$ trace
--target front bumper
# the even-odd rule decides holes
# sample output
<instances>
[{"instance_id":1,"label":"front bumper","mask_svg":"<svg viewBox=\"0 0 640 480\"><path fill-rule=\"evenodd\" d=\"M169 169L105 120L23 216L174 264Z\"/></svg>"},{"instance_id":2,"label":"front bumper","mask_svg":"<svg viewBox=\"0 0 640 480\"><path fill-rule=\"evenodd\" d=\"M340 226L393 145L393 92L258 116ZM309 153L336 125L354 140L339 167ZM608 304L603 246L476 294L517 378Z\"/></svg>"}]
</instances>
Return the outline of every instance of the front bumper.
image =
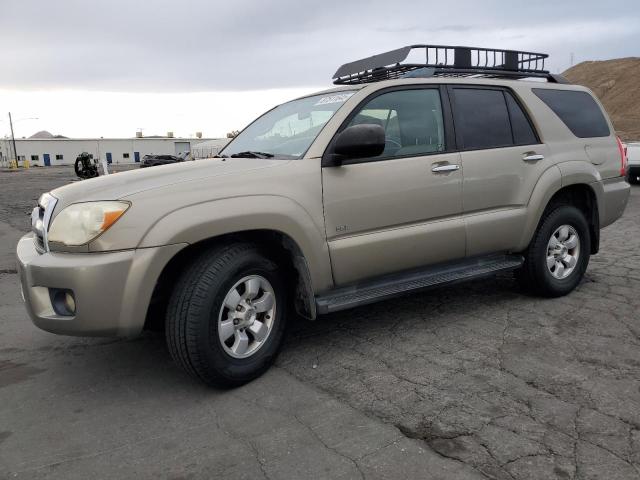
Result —
<instances>
[{"instance_id":1,"label":"front bumper","mask_svg":"<svg viewBox=\"0 0 640 480\"><path fill-rule=\"evenodd\" d=\"M149 248L98 253L37 253L34 242L34 235L30 233L21 238L17 246L17 263L27 310L35 325L44 330L59 334L85 336L136 336L143 328L150 299L161 272L171 258L187 244L180 244ZM55 312L50 295L50 289L60 289L71 290L75 298L76 309L74 315L60 315Z\"/></svg>"}]
</instances>

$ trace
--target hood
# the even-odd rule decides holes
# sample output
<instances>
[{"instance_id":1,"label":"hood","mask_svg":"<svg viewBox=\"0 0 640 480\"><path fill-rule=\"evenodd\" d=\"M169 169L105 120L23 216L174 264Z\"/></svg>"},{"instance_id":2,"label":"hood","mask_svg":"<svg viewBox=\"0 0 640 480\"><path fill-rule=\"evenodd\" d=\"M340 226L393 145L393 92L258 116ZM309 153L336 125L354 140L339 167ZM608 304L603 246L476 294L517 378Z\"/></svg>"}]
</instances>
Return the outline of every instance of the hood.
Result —
<instances>
[{"instance_id":1,"label":"hood","mask_svg":"<svg viewBox=\"0 0 640 480\"><path fill-rule=\"evenodd\" d=\"M51 192L61 203L60 207L79 202L103 200L115 200L147 190L164 187L174 184L199 180L226 175L230 175L267 168L290 163L286 160L241 158L212 158L201 160L177 163L121 172L86 180L75 182L56 189Z\"/></svg>"}]
</instances>

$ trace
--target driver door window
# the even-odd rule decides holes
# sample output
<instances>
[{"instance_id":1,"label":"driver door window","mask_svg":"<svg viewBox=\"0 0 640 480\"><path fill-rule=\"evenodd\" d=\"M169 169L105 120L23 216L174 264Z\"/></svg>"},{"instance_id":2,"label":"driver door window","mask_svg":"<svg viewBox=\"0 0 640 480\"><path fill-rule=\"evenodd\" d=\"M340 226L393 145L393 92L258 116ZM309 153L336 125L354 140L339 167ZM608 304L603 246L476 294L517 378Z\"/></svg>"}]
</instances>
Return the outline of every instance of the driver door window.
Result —
<instances>
[{"instance_id":1,"label":"driver door window","mask_svg":"<svg viewBox=\"0 0 640 480\"><path fill-rule=\"evenodd\" d=\"M386 93L376 97L366 104L353 118L348 126L363 124L375 124L383 127L385 131L386 142L384 151L379 158L386 159L395 157L416 156L445 151L445 145L444 124L439 89L412 89Z\"/></svg>"}]
</instances>

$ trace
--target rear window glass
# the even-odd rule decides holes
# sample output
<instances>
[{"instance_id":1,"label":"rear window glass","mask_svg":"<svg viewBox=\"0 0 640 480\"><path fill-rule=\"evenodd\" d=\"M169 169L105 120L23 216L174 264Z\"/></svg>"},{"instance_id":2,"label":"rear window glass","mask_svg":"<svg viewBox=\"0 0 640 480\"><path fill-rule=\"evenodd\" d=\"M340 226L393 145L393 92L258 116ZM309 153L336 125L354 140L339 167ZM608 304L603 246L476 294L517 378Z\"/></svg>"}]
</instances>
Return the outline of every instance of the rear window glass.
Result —
<instances>
[{"instance_id":1,"label":"rear window glass","mask_svg":"<svg viewBox=\"0 0 640 480\"><path fill-rule=\"evenodd\" d=\"M454 88L454 94L456 127L461 135L464 149L482 149L509 146L513 145L513 141L509 115L503 92L499 90L463 88Z\"/></svg>"},{"instance_id":2,"label":"rear window glass","mask_svg":"<svg viewBox=\"0 0 640 480\"><path fill-rule=\"evenodd\" d=\"M588 92L567 90L541 89L533 89L533 92L546 104L551 108L572 132L575 135L580 138L603 137L610 135L609 127L605 118L600 108Z\"/></svg>"},{"instance_id":3,"label":"rear window glass","mask_svg":"<svg viewBox=\"0 0 640 480\"><path fill-rule=\"evenodd\" d=\"M538 140L528 119L520 106L509 92L505 92L505 95L510 116L514 142L515 145L528 145L537 144Z\"/></svg>"}]
</instances>

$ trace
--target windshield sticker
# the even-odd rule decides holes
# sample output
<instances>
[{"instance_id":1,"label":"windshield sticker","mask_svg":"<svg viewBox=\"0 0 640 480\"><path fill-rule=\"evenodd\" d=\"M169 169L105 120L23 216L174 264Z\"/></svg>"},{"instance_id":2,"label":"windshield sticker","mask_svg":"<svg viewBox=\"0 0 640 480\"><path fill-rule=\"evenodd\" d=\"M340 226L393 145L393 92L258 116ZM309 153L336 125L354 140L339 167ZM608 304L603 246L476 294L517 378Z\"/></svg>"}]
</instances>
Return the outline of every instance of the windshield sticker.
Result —
<instances>
[{"instance_id":1,"label":"windshield sticker","mask_svg":"<svg viewBox=\"0 0 640 480\"><path fill-rule=\"evenodd\" d=\"M347 92L349 93L344 93L323 97L318 100L313 106L335 103L343 103L352 96L356 92Z\"/></svg>"}]
</instances>

